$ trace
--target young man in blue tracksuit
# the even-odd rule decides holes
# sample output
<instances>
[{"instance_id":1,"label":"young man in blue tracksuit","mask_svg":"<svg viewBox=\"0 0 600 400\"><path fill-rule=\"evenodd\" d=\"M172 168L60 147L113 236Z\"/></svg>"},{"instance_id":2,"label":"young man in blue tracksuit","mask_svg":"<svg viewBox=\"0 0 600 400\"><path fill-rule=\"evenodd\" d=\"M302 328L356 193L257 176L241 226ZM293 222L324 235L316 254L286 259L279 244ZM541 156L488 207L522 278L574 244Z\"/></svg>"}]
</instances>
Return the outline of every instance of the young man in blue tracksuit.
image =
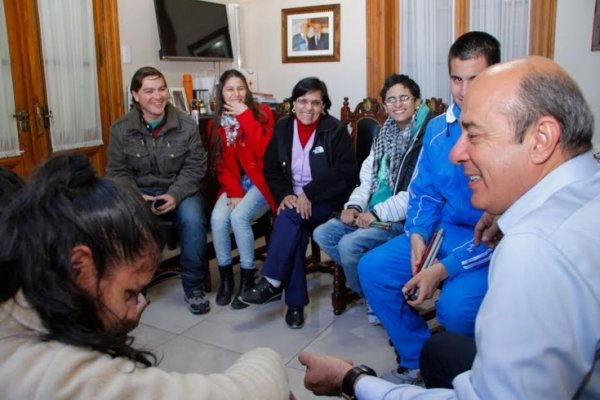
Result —
<instances>
[{"instance_id":1,"label":"young man in blue tracksuit","mask_svg":"<svg viewBox=\"0 0 600 400\"><path fill-rule=\"evenodd\" d=\"M470 32L459 37L450 49L448 59L451 87L454 102L445 113L432 120L427 127L420 156L409 189L409 201L405 227L406 235L401 235L367 253L359 262L359 277L367 300L381 321L400 357L400 367L382 377L396 383L413 383L419 380L419 358L422 346L429 336L429 330L425 322L413 308L432 295L442 282L443 286L436 308L437 319L446 330L470 336L474 336L474 323L477 312L487 289L487 271L492 250L484 245L473 245L473 228L483 213L472 207L470 202L471 192L461 167L449 161L449 153L461 134L459 121L462 101L472 79L488 66L500 62L500 45L495 38L485 32ZM444 228L444 238L435 263L429 268L417 272L417 265L422 258L429 240L439 228ZM407 300L405 296L416 286L420 291L415 301Z\"/></svg>"}]
</instances>

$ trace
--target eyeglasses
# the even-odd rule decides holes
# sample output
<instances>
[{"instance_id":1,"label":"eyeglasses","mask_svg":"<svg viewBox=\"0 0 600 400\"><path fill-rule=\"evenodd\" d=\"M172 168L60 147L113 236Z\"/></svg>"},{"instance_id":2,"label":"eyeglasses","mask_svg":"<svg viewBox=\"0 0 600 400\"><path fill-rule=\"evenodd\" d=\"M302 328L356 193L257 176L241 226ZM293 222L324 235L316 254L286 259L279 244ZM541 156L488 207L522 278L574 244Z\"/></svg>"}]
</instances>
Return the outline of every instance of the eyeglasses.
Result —
<instances>
[{"instance_id":1,"label":"eyeglasses","mask_svg":"<svg viewBox=\"0 0 600 400\"><path fill-rule=\"evenodd\" d=\"M397 103L399 101L404 104L408 104L410 101L414 99L415 98L407 95L402 95L398 97L392 96L391 96L385 99L385 103L388 104L393 105Z\"/></svg>"},{"instance_id":2,"label":"eyeglasses","mask_svg":"<svg viewBox=\"0 0 600 400\"><path fill-rule=\"evenodd\" d=\"M309 104L313 107L318 108L324 105L322 100L310 100L303 98L299 98L295 100L296 103L302 106L306 106Z\"/></svg>"}]
</instances>

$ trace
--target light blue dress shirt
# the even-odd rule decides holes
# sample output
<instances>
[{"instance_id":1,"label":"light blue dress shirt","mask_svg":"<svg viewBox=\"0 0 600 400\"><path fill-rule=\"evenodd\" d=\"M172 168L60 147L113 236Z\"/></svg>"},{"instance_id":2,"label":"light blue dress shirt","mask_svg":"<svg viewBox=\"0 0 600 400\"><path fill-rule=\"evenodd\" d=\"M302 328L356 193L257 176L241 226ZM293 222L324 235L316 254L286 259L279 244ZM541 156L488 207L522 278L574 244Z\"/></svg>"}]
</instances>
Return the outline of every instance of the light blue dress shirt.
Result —
<instances>
[{"instance_id":1,"label":"light blue dress shirt","mask_svg":"<svg viewBox=\"0 0 600 400\"><path fill-rule=\"evenodd\" d=\"M374 377L361 378L356 385L357 398L361 400L378 399L559 399L600 399L600 168L590 151L566 162L550 173L514 203L497 222L505 235L494 253L490 267L489 280L490 286L479 312L476 323L476 342L478 350L472 369L456 377L453 382L454 389L437 389L429 390L407 385L395 385Z\"/></svg>"}]
</instances>

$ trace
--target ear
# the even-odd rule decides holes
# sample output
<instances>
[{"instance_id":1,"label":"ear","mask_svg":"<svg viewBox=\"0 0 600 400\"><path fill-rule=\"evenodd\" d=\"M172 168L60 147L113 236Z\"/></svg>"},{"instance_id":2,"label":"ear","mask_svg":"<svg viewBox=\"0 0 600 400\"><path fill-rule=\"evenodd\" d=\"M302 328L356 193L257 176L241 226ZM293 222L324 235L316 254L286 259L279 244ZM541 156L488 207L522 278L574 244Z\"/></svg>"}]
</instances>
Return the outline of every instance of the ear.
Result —
<instances>
[{"instance_id":1,"label":"ear","mask_svg":"<svg viewBox=\"0 0 600 400\"><path fill-rule=\"evenodd\" d=\"M561 129L560 125L554 117L548 116L543 116L537 120L532 129L530 139L532 143L530 154L532 161L536 164L542 164L548 160L557 149L560 141Z\"/></svg>"},{"instance_id":2,"label":"ear","mask_svg":"<svg viewBox=\"0 0 600 400\"><path fill-rule=\"evenodd\" d=\"M71 264L73 277L75 283L90 294L92 295L96 292L97 284L97 273L91 250L87 245L76 245L71 251L69 259Z\"/></svg>"},{"instance_id":3,"label":"ear","mask_svg":"<svg viewBox=\"0 0 600 400\"><path fill-rule=\"evenodd\" d=\"M136 92L132 90L131 93L131 94L133 98L136 102L139 102L139 97L137 93L138 92Z\"/></svg>"}]
</instances>

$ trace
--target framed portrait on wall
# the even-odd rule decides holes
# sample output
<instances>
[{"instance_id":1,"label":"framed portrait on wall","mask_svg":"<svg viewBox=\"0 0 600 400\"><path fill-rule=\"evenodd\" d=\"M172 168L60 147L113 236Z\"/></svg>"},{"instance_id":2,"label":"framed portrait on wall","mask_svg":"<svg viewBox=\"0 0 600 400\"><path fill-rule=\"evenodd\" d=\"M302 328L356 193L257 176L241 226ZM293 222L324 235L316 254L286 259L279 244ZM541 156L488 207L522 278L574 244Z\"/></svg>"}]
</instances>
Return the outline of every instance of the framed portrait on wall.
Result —
<instances>
[{"instance_id":1,"label":"framed portrait on wall","mask_svg":"<svg viewBox=\"0 0 600 400\"><path fill-rule=\"evenodd\" d=\"M340 4L335 4L282 9L282 63L340 61L340 16Z\"/></svg>"},{"instance_id":2,"label":"framed portrait on wall","mask_svg":"<svg viewBox=\"0 0 600 400\"><path fill-rule=\"evenodd\" d=\"M593 25L592 39L592 43L591 50L594 51L600 51L600 0L596 0L595 5L595 9Z\"/></svg>"},{"instance_id":3,"label":"framed portrait on wall","mask_svg":"<svg viewBox=\"0 0 600 400\"><path fill-rule=\"evenodd\" d=\"M172 104L179 109L184 112L189 114L190 112L189 107L184 90L184 88L180 87L169 87L169 99Z\"/></svg>"}]
</instances>

